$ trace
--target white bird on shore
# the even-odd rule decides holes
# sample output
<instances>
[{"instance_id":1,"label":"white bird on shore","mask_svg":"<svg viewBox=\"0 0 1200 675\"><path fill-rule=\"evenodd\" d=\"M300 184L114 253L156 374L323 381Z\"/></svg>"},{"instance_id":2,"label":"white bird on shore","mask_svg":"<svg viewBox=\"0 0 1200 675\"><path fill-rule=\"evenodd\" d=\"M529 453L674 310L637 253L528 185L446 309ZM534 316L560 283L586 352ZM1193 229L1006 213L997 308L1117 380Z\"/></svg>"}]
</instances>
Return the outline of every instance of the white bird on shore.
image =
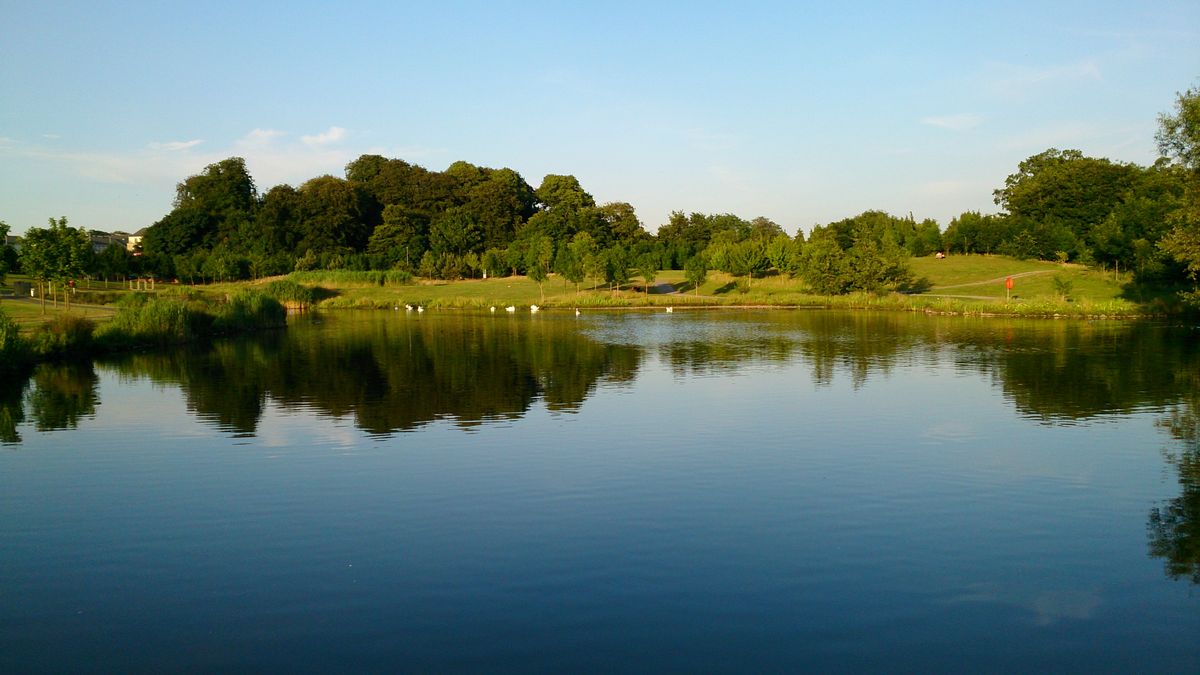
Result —
<instances>
[{"instance_id":1,"label":"white bird on shore","mask_svg":"<svg viewBox=\"0 0 1200 675\"><path fill-rule=\"evenodd\" d=\"M530 307L530 311L531 313L535 313L539 311L540 307L536 305L531 305Z\"/></svg>"},{"instance_id":2,"label":"white bird on shore","mask_svg":"<svg viewBox=\"0 0 1200 675\"><path fill-rule=\"evenodd\" d=\"M512 313L516 311L516 307L514 306L508 306L505 308L507 312Z\"/></svg>"},{"instance_id":3,"label":"white bird on shore","mask_svg":"<svg viewBox=\"0 0 1200 675\"><path fill-rule=\"evenodd\" d=\"M414 309L412 305L406 303L405 306L406 311L411 311Z\"/></svg>"},{"instance_id":4,"label":"white bird on shore","mask_svg":"<svg viewBox=\"0 0 1200 675\"><path fill-rule=\"evenodd\" d=\"M496 311L496 307L495 306L491 306L489 311L494 313Z\"/></svg>"},{"instance_id":5,"label":"white bird on shore","mask_svg":"<svg viewBox=\"0 0 1200 675\"><path fill-rule=\"evenodd\" d=\"M425 308L422 306L417 306L416 310L417 310L418 313L421 313L425 311Z\"/></svg>"},{"instance_id":6,"label":"white bird on shore","mask_svg":"<svg viewBox=\"0 0 1200 675\"><path fill-rule=\"evenodd\" d=\"M575 310L575 316L577 316L577 317L581 315L581 311L577 308Z\"/></svg>"},{"instance_id":7,"label":"white bird on shore","mask_svg":"<svg viewBox=\"0 0 1200 675\"><path fill-rule=\"evenodd\" d=\"M669 313L673 313L673 307L669 306L666 308L666 312Z\"/></svg>"}]
</instances>

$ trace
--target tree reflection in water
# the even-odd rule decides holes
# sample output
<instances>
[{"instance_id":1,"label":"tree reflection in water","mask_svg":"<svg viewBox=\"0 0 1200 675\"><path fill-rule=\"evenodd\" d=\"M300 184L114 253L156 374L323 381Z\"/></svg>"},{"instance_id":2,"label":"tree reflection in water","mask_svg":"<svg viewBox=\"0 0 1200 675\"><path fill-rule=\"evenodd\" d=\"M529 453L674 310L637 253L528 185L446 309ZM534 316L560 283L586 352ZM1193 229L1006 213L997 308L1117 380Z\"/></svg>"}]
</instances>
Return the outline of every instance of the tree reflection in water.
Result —
<instances>
[{"instance_id":1,"label":"tree reflection in water","mask_svg":"<svg viewBox=\"0 0 1200 675\"><path fill-rule=\"evenodd\" d=\"M27 410L38 432L76 428L82 419L95 415L98 402L98 379L92 364L88 363L51 363L39 365L28 378L7 378L0 382L0 443L11 444L19 443L21 439L18 427L25 422Z\"/></svg>"},{"instance_id":2,"label":"tree reflection in water","mask_svg":"<svg viewBox=\"0 0 1200 675\"><path fill-rule=\"evenodd\" d=\"M1159 421L1159 425L1165 429L1179 447L1166 452L1167 461L1177 470L1181 494L1151 511L1147 522L1150 555L1164 559L1166 574L1173 579L1187 578L1194 584L1200 584L1200 392L1200 374L1195 374L1197 381L1190 398L1176 407Z\"/></svg>"},{"instance_id":3,"label":"tree reflection in water","mask_svg":"<svg viewBox=\"0 0 1200 675\"><path fill-rule=\"evenodd\" d=\"M461 426L521 416L539 399L552 411L575 411L600 381L632 381L641 360L638 347L600 344L582 335L570 322L557 321L488 320L456 314L397 320L388 313L327 318L324 326L295 326L289 331L256 339L222 342L207 350L130 356L113 364L124 374L180 385L191 411L224 430L240 434L254 434L268 398L284 408L308 408L336 417L352 415L361 429L377 436L412 430L439 419L451 419Z\"/></svg>"},{"instance_id":4,"label":"tree reflection in water","mask_svg":"<svg viewBox=\"0 0 1200 675\"><path fill-rule=\"evenodd\" d=\"M546 316L535 319L430 312L418 319L385 313L345 314L298 322L290 330L188 350L124 356L105 365L124 376L180 386L191 412L226 432L253 436L269 401L286 409L309 409L334 417L352 416L364 432L386 436L445 419L463 427L522 416L539 400L551 411L576 411L601 383L633 382L649 346L676 376L734 373L743 368L787 362L809 366L815 386L828 386L837 374L848 376L855 389L906 364L950 362L956 370L989 376L1021 415L1046 425L1070 424L1146 411L1165 411L1160 424L1176 445L1165 454L1178 475L1181 494L1151 511L1147 526L1150 554L1164 559L1168 576L1200 583L1200 344L1191 331L1141 322L1025 321L860 313L779 311L674 317L669 327L656 326L657 340L637 337L651 319L623 316L587 323ZM0 443L17 444L28 414L37 430L69 429L98 410L98 379L91 364L43 364L29 379L9 378L0 383ZM622 324L606 333L605 324Z\"/></svg>"},{"instance_id":5,"label":"tree reflection in water","mask_svg":"<svg viewBox=\"0 0 1200 675\"><path fill-rule=\"evenodd\" d=\"M25 420L25 415L23 399L29 385L29 377L5 377L0 379L0 443L7 444L19 443L21 438L18 428Z\"/></svg>"}]
</instances>

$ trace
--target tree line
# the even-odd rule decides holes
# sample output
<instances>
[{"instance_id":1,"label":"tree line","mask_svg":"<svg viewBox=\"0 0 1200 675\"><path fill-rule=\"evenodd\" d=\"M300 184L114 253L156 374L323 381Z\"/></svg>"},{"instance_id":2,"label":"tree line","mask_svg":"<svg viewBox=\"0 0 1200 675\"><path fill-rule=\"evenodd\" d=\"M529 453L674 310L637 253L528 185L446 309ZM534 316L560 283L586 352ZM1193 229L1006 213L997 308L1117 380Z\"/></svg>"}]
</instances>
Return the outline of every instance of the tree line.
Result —
<instances>
[{"instance_id":1,"label":"tree line","mask_svg":"<svg viewBox=\"0 0 1200 675\"><path fill-rule=\"evenodd\" d=\"M261 194L241 157L226 158L179 182L172 210L147 230L136 260L115 247L74 262L69 269L45 272L49 277L86 273L105 276L139 273L188 281L235 280L317 269L396 270L425 278L452 279L525 274L540 282L553 272L572 283L621 285L638 275L649 285L660 269L682 269L693 289L703 283L709 269L730 273L747 286L768 273L797 276L818 293L903 289L913 283L907 259L936 252L995 254L1079 263L1132 272L1139 283L1170 286L1194 283L1200 266L1200 88L1179 94L1174 112L1160 115L1157 141L1163 157L1150 167L1087 156L1077 150L1050 149L1024 160L993 194L999 213L966 212L952 219L943 232L936 221L870 211L791 236L768 218L747 219L731 214L674 213L651 235L628 202L597 203L573 175L546 175L536 189L511 168L492 169L458 161L442 172L378 155L363 155L346 165L344 177L318 176L298 186L278 185ZM42 268L25 253L18 260L0 255L0 274L9 267ZM65 219L50 222L61 238ZM43 236L32 229L26 240Z\"/></svg>"}]
</instances>

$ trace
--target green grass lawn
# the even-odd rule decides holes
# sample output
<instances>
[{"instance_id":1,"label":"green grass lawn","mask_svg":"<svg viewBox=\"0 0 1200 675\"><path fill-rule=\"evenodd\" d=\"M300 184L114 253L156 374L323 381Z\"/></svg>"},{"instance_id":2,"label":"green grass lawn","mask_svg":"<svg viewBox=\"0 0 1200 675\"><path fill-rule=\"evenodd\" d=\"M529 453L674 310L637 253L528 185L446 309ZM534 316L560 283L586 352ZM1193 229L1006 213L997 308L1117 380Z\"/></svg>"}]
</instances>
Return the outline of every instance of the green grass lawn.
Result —
<instances>
[{"instance_id":1,"label":"green grass lawn","mask_svg":"<svg viewBox=\"0 0 1200 675\"><path fill-rule=\"evenodd\" d=\"M0 287L0 309L11 317L24 329L31 328L69 311L60 294L57 303L47 297L44 310L40 298L34 299L27 296L17 297L13 292L14 282L31 282L27 276L9 274L4 285ZM70 314L84 317L97 321L104 321L114 315L117 310L110 303L122 293L128 293L127 285L116 282L106 283L93 281L80 283L71 299Z\"/></svg>"},{"instance_id":2,"label":"green grass lawn","mask_svg":"<svg viewBox=\"0 0 1200 675\"><path fill-rule=\"evenodd\" d=\"M1120 298L1125 277L1072 265L1038 261L1022 261L1002 256L952 256L946 259L922 258L911 261L914 273L925 289L919 294L880 297L863 294L833 298L811 294L802 279L775 274L747 281L719 272L711 272L698 290L689 287L681 270L660 271L646 295L644 281L637 276L617 291L587 283L576 286L555 275L541 285L525 277L503 277L484 280L428 281L383 286L345 283L323 290L319 308L394 308L409 304L429 307L500 308L510 305L526 308L533 303L551 308L612 306L621 307L680 305L771 305L861 307L990 313L1071 314L1137 314L1137 306ZM1011 299L1006 299L1004 279L1013 275L1015 285ZM237 285L212 285L207 291L228 293ZM1056 278L1071 288L1064 296L1055 282Z\"/></svg>"},{"instance_id":3,"label":"green grass lawn","mask_svg":"<svg viewBox=\"0 0 1200 675\"><path fill-rule=\"evenodd\" d=\"M699 289L692 289L681 270L659 271L647 295L644 281L638 276L615 291L589 282L577 286L554 274L540 285L524 276L452 281L415 281L408 283L356 282L355 272L330 275L335 280L317 283L318 308L402 308L407 304L429 307L498 308L514 305L526 310L532 303L550 308L595 307L629 307L761 305L896 309L967 313L1136 315L1140 306L1121 298L1123 285L1130 281L1129 275L1043 261L1023 261L999 255L955 255L939 260L932 257L914 258L910 264L921 290L916 294L875 296L868 294L832 297L811 294L802 279L775 274L749 281L713 270ZM102 322L115 312L109 304L131 290L124 283L85 282L77 291L74 312ZM159 283L154 292L229 295L242 287L266 284L268 280L194 286ZM25 327L44 321L40 305L24 299L3 299L0 307ZM1014 276L1012 298L1006 298L1004 278ZM47 319L66 309L47 306ZM1064 296L1060 283L1070 287Z\"/></svg>"},{"instance_id":4,"label":"green grass lawn","mask_svg":"<svg viewBox=\"0 0 1200 675\"><path fill-rule=\"evenodd\" d=\"M992 279L1002 279L1009 275L1033 272L1054 272L1062 269L1061 265L1047 261L1019 260L1005 256L991 255L952 255L940 260L930 256L911 259L911 266L914 276L918 279L928 279L934 287L980 282Z\"/></svg>"},{"instance_id":5,"label":"green grass lawn","mask_svg":"<svg viewBox=\"0 0 1200 675\"><path fill-rule=\"evenodd\" d=\"M33 301L25 299L12 299L7 297L0 301L0 310L10 316L19 325L24 329L34 327L57 316L68 313L65 303L60 302L56 305L47 300L43 314L43 309L39 301ZM115 308L108 306L98 306L73 303L69 311L72 315L85 317L97 321L106 320L115 314Z\"/></svg>"},{"instance_id":6,"label":"green grass lawn","mask_svg":"<svg viewBox=\"0 0 1200 675\"><path fill-rule=\"evenodd\" d=\"M1090 269L1074 264L1067 265L1043 261L1023 261L1003 256L972 256L951 256L940 261L930 257L914 259L912 267L916 278L930 281L929 288L923 292L928 295L973 298L1004 299L1006 295L1005 278L1012 275L1014 285L1011 294L1015 299L1057 299L1062 295L1054 280L1059 279L1071 286L1066 295L1067 299L1097 302L1117 301L1121 298L1123 286L1131 280L1129 275Z\"/></svg>"}]
</instances>

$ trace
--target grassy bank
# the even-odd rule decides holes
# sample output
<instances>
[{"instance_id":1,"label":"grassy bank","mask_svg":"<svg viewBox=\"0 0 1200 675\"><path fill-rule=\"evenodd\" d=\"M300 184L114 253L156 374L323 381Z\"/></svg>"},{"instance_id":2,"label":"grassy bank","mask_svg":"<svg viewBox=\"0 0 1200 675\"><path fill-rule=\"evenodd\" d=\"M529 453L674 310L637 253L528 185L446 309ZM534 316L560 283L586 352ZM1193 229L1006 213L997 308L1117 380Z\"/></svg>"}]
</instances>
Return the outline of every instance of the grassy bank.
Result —
<instances>
[{"instance_id":1,"label":"grassy bank","mask_svg":"<svg viewBox=\"0 0 1200 675\"><path fill-rule=\"evenodd\" d=\"M485 309L537 305L550 309L591 308L731 307L762 306L889 310L984 316L1063 317L1127 317L1154 316L1182 312L1183 308L1175 294L1137 295L1130 275L1042 261L1024 261L1002 256L971 256L912 259L914 283L907 293L830 295L812 294L803 281L780 274L748 280L713 271L699 288L689 286L682 271L659 271L647 292L645 283L638 277L616 289L590 282L575 285L554 274L541 285L523 276L453 281L420 281L403 272L312 271L258 281L202 285L159 284L152 297L183 303L220 305L248 290L272 298L288 309L403 309L405 305L439 308ZM180 336L211 330L227 331L218 319L181 318L180 309L155 309L164 316L120 319L118 311L127 297L145 297L116 284L77 298L72 311L101 326L96 332L102 339L140 344L187 339ZM0 301L27 334L65 310L48 306L45 317L39 304L26 298ZM107 305L80 303L83 298L117 302ZM127 338L105 338L109 329ZM1004 286L1007 277L1013 277L1013 289Z\"/></svg>"},{"instance_id":2,"label":"grassy bank","mask_svg":"<svg viewBox=\"0 0 1200 675\"><path fill-rule=\"evenodd\" d=\"M505 277L482 280L382 282L376 273L340 273L340 277L323 277L313 296L313 306L328 309L355 308L400 309L407 305L435 308L497 309L512 305L524 308L534 304L547 308L618 308L767 306L878 309L972 315L1114 317L1150 316L1180 311L1170 294L1137 300L1129 299L1130 276L1041 261L1021 261L1001 256L954 256L944 259L924 258L913 260L914 292L876 295L863 293L838 296L813 295L802 280L779 274L748 280L713 271L699 288L691 288L681 271L661 271L647 290L641 278L617 288L586 283L577 286L555 275L540 285L525 277ZM1005 279L1012 276L1015 287L1006 290ZM226 293L233 285L213 288Z\"/></svg>"},{"instance_id":3,"label":"grassy bank","mask_svg":"<svg viewBox=\"0 0 1200 675\"><path fill-rule=\"evenodd\" d=\"M135 293L122 296L111 316L101 324L79 313L59 312L32 326L23 326L8 314L9 302L0 308L0 372L9 373L26 369L37 361L76 358L88 358L105 353L194 342L220 335L227 335L285 326L286 310L278 300L259 290L241 289L223 298L198 293L157 295Z\"/></svg>"}]
</instances>

